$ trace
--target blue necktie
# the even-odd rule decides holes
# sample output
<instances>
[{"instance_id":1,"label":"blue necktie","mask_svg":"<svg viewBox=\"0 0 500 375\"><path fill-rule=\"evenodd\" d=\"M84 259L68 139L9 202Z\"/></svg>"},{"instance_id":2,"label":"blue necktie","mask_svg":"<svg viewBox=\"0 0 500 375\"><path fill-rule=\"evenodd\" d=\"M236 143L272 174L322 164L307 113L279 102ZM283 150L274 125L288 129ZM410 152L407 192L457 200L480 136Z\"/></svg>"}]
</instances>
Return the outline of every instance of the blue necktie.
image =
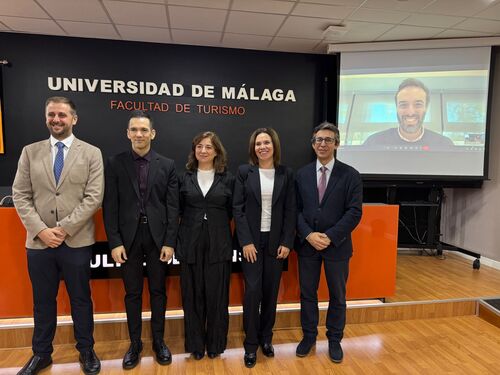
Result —
<instances>
[{"instance_id":1,"label":"blue necktie","mask_svg":"<svg viewBox=\"0 0 500 375\"><path fill-rule=\"evenodd\" d=\"M53 168L56 184L57 187L63 168L64 164L64 143L60 142L57 142L56 145L58 147L58 151L56 155Z\"/></svg>"}]
</instances>

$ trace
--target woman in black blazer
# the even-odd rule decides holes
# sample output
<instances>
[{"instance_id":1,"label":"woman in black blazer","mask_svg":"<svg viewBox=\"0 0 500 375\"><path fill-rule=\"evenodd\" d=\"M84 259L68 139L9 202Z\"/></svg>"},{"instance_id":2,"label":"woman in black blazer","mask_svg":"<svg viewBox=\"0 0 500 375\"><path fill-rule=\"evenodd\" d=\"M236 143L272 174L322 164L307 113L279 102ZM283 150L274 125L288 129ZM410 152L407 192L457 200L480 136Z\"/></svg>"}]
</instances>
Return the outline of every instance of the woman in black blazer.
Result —
<instances>
[{"instance_id":1,"label":"woman in black blazer","mask_svg":"<svg viewBox=\"0 0 500 375\"><path fill-rule=\"evenodd\" d=\"M192 354L195 359L199 360L203 358L206 349L209 357L214 358L224 351L226 347L229 317L228 313L230 268L233 251L230 223L232 216L232 196L235 178L226 170L226 152L219 138L215 133L208 131L199 134L192 140L192 147L186 166L187 170L179 180L180 199L180 223L176 253L176 258L180 261L181 267L180 279L184 314L185 340L185 349Z\"/></svg>"},{"instance_id":2,"label":"woman in black blazer","mask_svg":"<svg viewBox=\"0 0 500 375\"><path fill-rule=\"evenodd\" d=\"M244 343L245 350L244 361L246 367L252 368L256 362L256 352L260 344L264 356L274 357L274 349L272 345L272 330L275 321L278 292L284 259L286 259L292 246L296 219L296 208L293 170L280 164L280 143L277 133L271 128L260 128L252 133L249 143L250 164L239 166L235 186L233 208L237 237L242 250L242 266L245 283L245 291L243 305L243 320L246 337Z\"/></svg>"}]
</instances>

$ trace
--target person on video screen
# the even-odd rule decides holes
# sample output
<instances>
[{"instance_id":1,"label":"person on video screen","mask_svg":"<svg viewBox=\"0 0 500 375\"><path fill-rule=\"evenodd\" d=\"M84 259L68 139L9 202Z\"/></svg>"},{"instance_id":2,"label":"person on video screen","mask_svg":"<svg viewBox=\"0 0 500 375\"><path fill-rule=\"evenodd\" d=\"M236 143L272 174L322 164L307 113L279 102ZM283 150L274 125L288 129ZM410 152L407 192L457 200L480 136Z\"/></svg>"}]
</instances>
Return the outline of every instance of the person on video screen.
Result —
<instances>
[{"instance_id":1,"label":"person on video screen","mask_svg":"<svg viewBox=\"0 0 500 375\"><path fill-rule=\"evenodd\" d=\"M425 128L423 123L425 118L430 99L430 94L428 89L421 81L411 78L407 78L401 83L395 96L395 100L399 125L397 128L393 128L378 132L368 137L363 144L364 146L377 147L417 146L422 149L433 150L439 150L453 147L454 145L451 139L438 133Z\"/></svg>"}]
</instances>

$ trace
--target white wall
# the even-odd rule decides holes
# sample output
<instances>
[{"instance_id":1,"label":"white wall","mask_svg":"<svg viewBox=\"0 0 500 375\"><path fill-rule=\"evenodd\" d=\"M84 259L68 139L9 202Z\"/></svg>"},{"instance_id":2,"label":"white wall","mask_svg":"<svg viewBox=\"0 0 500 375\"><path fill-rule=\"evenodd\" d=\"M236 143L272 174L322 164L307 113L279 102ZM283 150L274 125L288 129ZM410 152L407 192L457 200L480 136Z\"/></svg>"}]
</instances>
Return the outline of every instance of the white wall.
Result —
<instances>
[{"instance_id":1,"label":"white wall","mask_svg":"<svg viewBox=\"0 0 500 375\"><path fill-rule=\"evenodd\" d=\"M500 53L496 55L495 76L493 84L490 125L489 181L485 181L481 189L446 189L442 210L441 229L443 233L443 241L478 253L486 257L500 262L500 124Z\"/></svg>"}]
</instances>

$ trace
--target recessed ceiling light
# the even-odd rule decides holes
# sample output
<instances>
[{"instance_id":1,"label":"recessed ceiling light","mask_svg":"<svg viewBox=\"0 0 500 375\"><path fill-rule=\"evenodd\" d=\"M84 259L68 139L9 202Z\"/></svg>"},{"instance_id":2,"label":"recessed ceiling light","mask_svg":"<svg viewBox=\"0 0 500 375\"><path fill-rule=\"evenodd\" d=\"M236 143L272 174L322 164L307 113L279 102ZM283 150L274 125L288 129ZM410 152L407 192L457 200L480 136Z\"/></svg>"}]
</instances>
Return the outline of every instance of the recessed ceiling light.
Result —
<instances>
[{"instance_id":1,"label":"recessed ceiling light","mask_svg":"<svg viewBox=\"0 0 500 375\"><path fill-rule=\"evenodd\" d=\"M323 35L324 37L328 35L329 36L341 36L347 33L348 30L346 26L344 25L330 25L324 30Z\"/></svg>"}]
</instances>

